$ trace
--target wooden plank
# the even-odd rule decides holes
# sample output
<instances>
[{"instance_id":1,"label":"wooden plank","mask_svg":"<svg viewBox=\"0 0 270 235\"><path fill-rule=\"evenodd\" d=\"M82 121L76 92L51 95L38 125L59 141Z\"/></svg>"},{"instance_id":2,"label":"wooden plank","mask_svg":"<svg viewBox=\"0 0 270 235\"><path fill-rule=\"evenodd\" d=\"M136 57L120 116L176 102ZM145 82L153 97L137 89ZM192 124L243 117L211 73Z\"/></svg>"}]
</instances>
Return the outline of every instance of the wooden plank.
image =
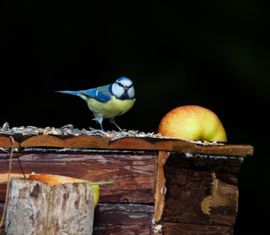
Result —
<instances>
[{"instance_id":1,"label":"wooden plank","mask_svg":"<svg viewBox=\"0 0 270 235\"><path fill-rule=\"evenodd\" d=\"M154 233L157 235L161 234L164 235L202 235L233 235L233 228L227 226L207 225L188 224L170 223L163 223L162 229L162 233Z\"/></svg>"},{"instance_id":2,"label":"wooden plank","mask_svg":"<svg viewBox=\"0 0 270 235\"><path fill-rule=\"evenodd\" d=\"M95 136L73 136L62 138L58 136L44 135L37 135L39 136L34 136L27 139L21 142L20 146L23 147L49 147L70 148L95 148L99 149L108 148L108 145L109 139L105 137Z\"/></svg>"},{"instance_id":3,"label":"wooden plank","mask_svg":"<svg viewBox=\"0 0 270 235\"><path fill-rule=\"evenodd\" d=\"M176 139L156 138L146 137L142 138L136 137L128 137L117 140L109 142L109 148L116 149L133 149L140 150L138 149L153 150L164 151L177 152L199 154L223 155L230 156L245 156L253 154L253 147L249 145L223 145L207 144L209 145L197 144L197 143L184 140Z\"/></svg>"},{"instance_id":4,"label":"wooden plank","mask_svg":"<svg viewBox=\"0 0 270 235\"><path fill-rule=\"evenodd\" d=\"M240 156L238 157L252 156L254 151L253 147L250 145L228 145L224 144L226 145L195 145L193 150L189 153L194 153L210 155L215 155L224 156L222 155L229 156Z\"/></svg>"},{"instance_id":5,"label":"wooden plank","mask_svg":"<svg viewBox=\"0 0 270 235\"><path fill-rule=\"evenodd\" d=\"M136 234L141 235L152 234L152 225L153 205L133 204L106 204L100 203L96 209L94 224L94 230L93 235L119 235Z\"/></svg>"},{"instance_id":6,"label":"wooden plank","mask_svg":"<svg viewBox=\"0 0 270 235\"><path fill-rule=\"evenodd\" d=\"M18 146L19 148L20 143L16 141L14 141L14 144L11 138L6 136L0 136L0 147L4 148L11 147L12 147L12 146L17 148Z\"/></svg>"},{"instance_id":7,"label":"wooden plank","mask_svg":"<svg viewBox=\"0 0 270 235\"><path fill-rule=\"evenodd\" d=\"M101 187L100 200L102 202L121 202L144 203L153 203L154 186L155 178L155 162L156 156L152 154L137 155L111 154L58 154L34 153L21 155L20 158L25 173L29 173L33 172L38 173L55 174L69 176L94 181L113 181L113 184L109 185L105 185ZM0 154L0 174L2 174L2 178L6 175L8 167L8 154ZM5 184L2 179L2 184L0 184L0 201L4 201L5 189ZM14 160L12 173L21 173L17 160Z\"/></svg>"},{"instance_id":8,"label":"wooden plank","mask_svg":"<svg viewBox=\"0 0 270 235\"><path fill-rule=\"evenodd\" d=\"M207 145L183 140L162 138L144 137L129 137L113 140L107 137L95 136L63 136L41 135L35 136L24 136L24 138L18 138L14 137L16 141L16 147L28 147L26 148L35 147L45 147L68 148L80 148L126 150L147 150L164 151L188 153L195 154L206 154L217 155L234 156L245 157L253 154L253 147L249 145L226 145L209 144ZM9 137L2 136L0 139L0 147L12 147Z\"/></svg>"}]
</instances>

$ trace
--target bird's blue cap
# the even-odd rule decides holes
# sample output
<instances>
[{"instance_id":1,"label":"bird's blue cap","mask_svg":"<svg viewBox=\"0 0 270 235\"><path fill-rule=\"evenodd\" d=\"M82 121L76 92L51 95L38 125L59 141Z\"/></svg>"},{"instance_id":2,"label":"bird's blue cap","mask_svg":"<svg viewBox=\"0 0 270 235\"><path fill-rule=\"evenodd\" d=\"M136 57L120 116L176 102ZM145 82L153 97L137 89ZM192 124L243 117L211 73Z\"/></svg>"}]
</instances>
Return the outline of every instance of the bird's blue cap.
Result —
<instances>
[{"instance_id":1,"label":"bird's blue cap","mask_svg":"<svg viewBox=\"0 0 270 235\"><path fill-rule=\"evenodd\" d=\"M120 77L116 80L120 81L129 80L131 81L131 79L127 77L123 76Z\"/></svg>"}]
</instances>

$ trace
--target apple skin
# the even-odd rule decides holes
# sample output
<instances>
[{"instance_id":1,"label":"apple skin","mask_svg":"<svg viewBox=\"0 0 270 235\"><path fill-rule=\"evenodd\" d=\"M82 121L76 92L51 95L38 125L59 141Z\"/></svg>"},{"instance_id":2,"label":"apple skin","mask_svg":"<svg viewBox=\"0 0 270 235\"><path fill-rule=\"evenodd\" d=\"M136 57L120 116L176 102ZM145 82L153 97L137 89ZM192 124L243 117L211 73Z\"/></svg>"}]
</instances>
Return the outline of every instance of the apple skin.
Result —
<instances>
[{"instance_id":1,"label":"apple skin","mask_svg":"<svg viewBox=\"0 0 270 235\"><path fill-rule=\"evenodd\" d=\"M180 106L172 110L165 115L160 122L158 130L158 133L164 136L172 137L181 139L190 140L200 140L209 141L226 142L227 138L225 130L220 120L216 114L210 110L206 108L200 106L194 105L188 105L184 106Z\"/></svg>"}]
</instances>

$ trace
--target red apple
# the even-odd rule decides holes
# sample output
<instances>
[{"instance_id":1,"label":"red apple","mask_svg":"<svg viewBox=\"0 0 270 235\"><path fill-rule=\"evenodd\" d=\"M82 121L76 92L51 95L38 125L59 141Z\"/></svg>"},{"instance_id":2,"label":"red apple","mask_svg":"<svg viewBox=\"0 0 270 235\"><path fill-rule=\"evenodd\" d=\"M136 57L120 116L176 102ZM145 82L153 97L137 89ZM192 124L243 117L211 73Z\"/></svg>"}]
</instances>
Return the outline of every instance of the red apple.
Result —
<instances>
[{"instance_id":1,"label":"red apple","mask_svg":"<svg viewBox=\"0 0 270 235\"><path fill-rule=\"evenodd\" d=\"M167 113L160 122L158 131L160 135L182 139L191 140L203 140L208 141L227 142L226 132L220 120L216 114L210 110L206 108L200 106L194 105L187 105L185 106L181 106L174 109Z\"/></svg>"}]
</instances>

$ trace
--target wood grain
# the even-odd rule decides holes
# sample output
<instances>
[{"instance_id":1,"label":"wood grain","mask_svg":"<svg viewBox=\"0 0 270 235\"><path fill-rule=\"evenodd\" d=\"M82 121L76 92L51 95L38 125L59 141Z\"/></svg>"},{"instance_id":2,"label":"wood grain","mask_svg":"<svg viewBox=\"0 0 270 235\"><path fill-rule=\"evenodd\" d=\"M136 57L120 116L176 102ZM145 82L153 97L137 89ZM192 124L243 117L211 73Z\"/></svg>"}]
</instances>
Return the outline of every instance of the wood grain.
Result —
<instances>
[{"instance_id":1,"label":"wood grain","mask_svg":"<svg viewBox=\"0 0 270 235\"><path fill-rule=\"evenodd\" d=\"M127 137L115 140L113 140L107 137L93 136L63 136L41 135L35 136L24 136L24 138L17 138L14 135L15 143L15 147L27 148L34 147L44 147L67 148L79 148L123 150L147 150L164 151L188 153L195 154L195 153L204 154L234 156L245 157L253 154L253 147L249 145L204 145L188 141L177 139L158 138L148 137ZM12 145L9 136L0 136L0 147L11 147Z\"/></svg>"},{"instance_id":2,"label":"wood grain","mask_svg":"<svg viewBox=\"0 0 270 235\"><path fill-rule=\"evenodd\" d=\"M8 235L30 235L34 234L39 235L45 235L49 234L60 235L64 234L75 235L91 235L93 230L94 208L94 194L91 185L84 183L69 183L53 186L37 181L20 178L12 178L7 208L7 212L5 220L5 230Z\"/></svg>"},{"instance_id":3,"label":"wood grain","mask_svg":"<svg viewBox=\"0 0 270 235\"><path fill-rule=\"evenodd\" d=\"M142 203L153 203L154 186L155 178L155 155L148 154L140 155L108 154L52 154L41 153L37 154L29 154L21 155L20 158L25 173L38 173L55 174L84 179L91 181L113 181L113 184L109 185L105 185L101 187L100 200L102 202L119 202ZM0 172L1 173L6 175L8 167L7 153L0 156ZM0 186L0 201L4 200L6 183L2 183ZM18 163L15 159L13 165L12 173L21 173Z\"/></svg>"},{"instance_id":4,"label":"wood grain","mask_svg":"<svg viewBox=\"0 0 270 235\"><path fill-rule=\"evenodd\" d=\"M162 227L162 233L155 233L155 235L205 235L233 235L233 228L227 226L207 225L189 224L169 223L164 223Z\"/></svg>"},{"instance_id":5,"label":"wood grain","mask_svg":"<svg viewBox=\"0 0 270 235\"><path fill-rule=\"evenodd\" d=\"M125 235L130 234L143 235L147 235L152 234L152 225L153 205L139 204L112 203L111 203L99 203L95 210L94 220L93 235ZM3 203L0 203L0 213L2 213L3 207Z\"/></svg>"},{"instance_id":6,"label":"wood grain","mask_svg":"<svg viewBox=\"0 0 270 235\"><path fill-rule=\"evenodd\" d=\"M15 140L14 143L12 141L10 137L4 136L0 136L0 147L4 148L8 147L12 147L12 146L17 148L18 147L20 146L20 143Z\"/></svg>"},{"instance_id":7,"label":"wood grain","mask_svg":"<svg viewBox=\"0 0 270 235\"><path fill-rule=\"evenodd\" d=\"M235 145L227 144L223 145L196 143L183 140L146 137L127 137L114 140L107 137L93 136L61 136L42 135L38 136L26 136L15 138L18 150L14 155L13 166L13 173L21 173L16 157L20 158L25 173L35 172L40 173L64 175L94 181L113 181L113 185L105 185L101 187L100 202L96 212L94 231L95 235L104 234L152 234L152 218L155 217L155 223L156 234L213 235L232 235L238 207L238 199L237 176L244 158L253 154L253 147L249 145ZM4 200L6 186L5 181L7 173L9 153L1 153L0 158L0 201ZM10 138L1 136L0 141L0 147L11 147Z\"/></svg>"},{"instance_id":8,"label":"wood grain","mask_svg":"<svg viewBox=\"0 0 270 235\"><path fill-rule=\"evenodd\" d=\"M159 221L160 220L164 210L165 198L167 189L166 188L166 178L164 174L164 164L165 166L167 160L171 153L163 151L159 151L159 153L157 157L156 182L155 199L154 217L153 218L155 222Z\"/></svg>"},{"instance_id":9,"label":"wood grain","mask_svg":"<svg viewBox=\"0 0 270 235\"><path fill-rule=\"evenodd\" d=\"M212 165L213 163L215 167L208 168L209 159L196 159L196 165L193 165L191 160L176 154L170 156L164 165L164 173L166 180L166 196L163 214L161 219L161 223L197 224L204 225L212 225L233 227L237 215L238 201L237 174L233 171L229 171L229 163L226 169L222 167L221 168L223 159L211 159ZM239 160L239 166L241 163Z\"/></svg>"},{"instance_id":10,"label":"wood grain","mask_svg":"<svg viewBox=\"0 0 270 235\"><path fill-rule=\"evenodd\" d=\"M136 234L141 235L152 234L152 225L153 205L137 204L120 204L114 203L116 204L101 203L96 209L94 227L94 235L119 235Z\"/></svg>"}]
</instances>

